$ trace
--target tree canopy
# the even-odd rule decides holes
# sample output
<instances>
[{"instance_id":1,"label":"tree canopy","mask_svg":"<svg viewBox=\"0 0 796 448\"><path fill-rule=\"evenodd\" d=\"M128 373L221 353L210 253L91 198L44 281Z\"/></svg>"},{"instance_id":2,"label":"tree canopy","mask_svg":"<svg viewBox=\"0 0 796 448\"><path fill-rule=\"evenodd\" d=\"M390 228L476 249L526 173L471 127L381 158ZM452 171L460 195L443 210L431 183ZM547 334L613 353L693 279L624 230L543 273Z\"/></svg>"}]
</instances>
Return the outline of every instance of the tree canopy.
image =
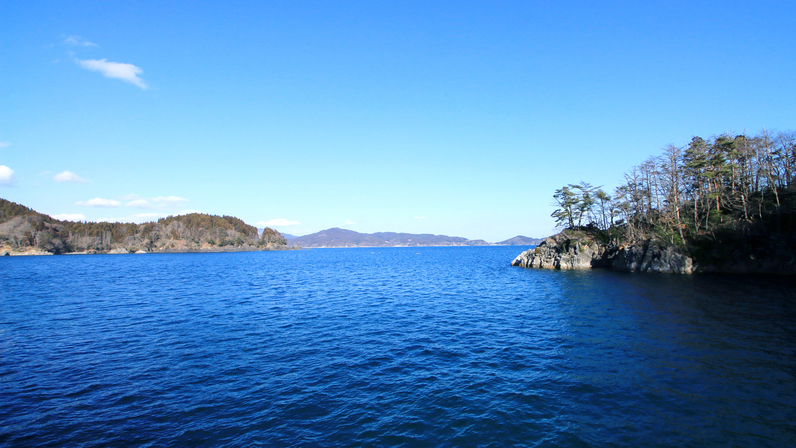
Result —
<instances>
[{"instance_id":1,"label":"tree canopy","mask_svg":"<svg viewBox=\"0 0 796 448\"><path fill-rule=\"evenodd\" d=\"M247 224L237 217L211 215L198 213L162 218L157 221L142 224L109 222L84 222L62 221L34 211L28 207L0 198L0 223L10 222L0 236L0 245L9 245L13 248L34 247L57 253L91 250L109 250L116 247L149 250L172 246L177 242L185 242L179 247L234 246L246 246L287 245L285 237L273 229L265 228L261 238L256 227Z\"/></svg>"},{"instance_id":2,"label":"tree canopy","mask_svg":"<svg viewBox=\"0 0 796 448\"><path fill-rule=\"evenodd\" d=\"M624 181L611 196L587 183L569 184L555 191L553 198L557 209L551 214L560 228L590 227L605 230L620 230L621 237L630 241L657 236L675 244L682 244L702 238L715 239L718 232L731 230L735 232L793 232L796 215L796 132L773 133L764 131L754 136L724 134L709 138L693 137L689 143L681 147L670 145L664 148L661 155L651 157L624 174Z\"/></svg>"}]
</instances>

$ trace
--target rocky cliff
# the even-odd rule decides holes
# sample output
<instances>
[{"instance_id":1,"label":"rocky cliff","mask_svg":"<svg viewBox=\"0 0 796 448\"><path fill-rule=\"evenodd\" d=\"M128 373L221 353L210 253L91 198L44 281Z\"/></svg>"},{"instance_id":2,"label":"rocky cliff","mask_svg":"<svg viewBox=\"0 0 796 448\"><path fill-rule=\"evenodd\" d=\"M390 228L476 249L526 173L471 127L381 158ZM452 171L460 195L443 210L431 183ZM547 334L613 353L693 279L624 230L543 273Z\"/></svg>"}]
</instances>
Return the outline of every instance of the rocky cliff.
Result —
<instances>
[{"instance_id":1,"label":"rocky cliff","mask_svg":"<svg viewBox=\"0 0 796 448\"><path fill-rule=\"evenodd\" d=\"M796 236L785 234L751 235L742 238L726 236L707 241L697 241L684 250L652 239L633 244L618 245L609 243L593 232L566 230L543 241L535 248L522 253L512 261L512 265L529 268L566 269L608 268L619 271L673 273L686 274L702 272L749 274L796 274Z\"/></svg>"},{"instance_id":2,"label":"rocky cliff","mask_svg":"<svg viewBox=\"0 0 796 448\"><path fill-rule=\"evenodd\" d=\"M688 274L694 272L694 263L692 258L681 253L675 247L656 244L650 241L637 245L619 246L599 241L594 235L587 232L569 230L545 239L535 248L524 252L513 260L512 265L529 268L562 269L588 269L601 267L630 272L651 272Z\"/></svg>"}]
</instances>

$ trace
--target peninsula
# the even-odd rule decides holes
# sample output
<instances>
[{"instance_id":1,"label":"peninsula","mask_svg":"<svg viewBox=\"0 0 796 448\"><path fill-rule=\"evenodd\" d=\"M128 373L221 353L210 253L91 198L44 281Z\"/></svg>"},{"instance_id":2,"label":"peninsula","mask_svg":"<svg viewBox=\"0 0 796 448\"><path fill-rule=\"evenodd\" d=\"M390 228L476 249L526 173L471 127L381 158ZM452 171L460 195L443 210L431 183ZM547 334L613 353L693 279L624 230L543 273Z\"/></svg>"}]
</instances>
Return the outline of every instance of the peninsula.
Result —
<instances>
[{"instance_id":1,"label":"peninsula","mask_svg":"<svg viewBox=\"0 0 796 448\"><path fill-rule=\"evenodd\" d=\"M165 252L221 252L289 249L286 239L276 230L267 227L260 233L257 229L232 216L220 216L196 213L178 216L172 216L143 224L99 222L78 222L58 220L19 204L0 198L0 255L42 255L88 253L107 253L111 254Z\"/></svg>"},{"instance_id":2,"label":"peninsula","mask_svg":"<svg viewBox=\"0 0 796 448\"><path fill-rule=\"evenodd\" d=\"M551 214L564 231L541 242L536 248L523 252L511 263L515 266L556 269L584 269L599 267L638 272L686 273L703 272L796 274L796 132L772 134L765 132L753 136L724 134L707 139L695 137L684 148L668 145L660 156L651 158L624 174L625 183L619 186L612 197L601 189L585 182L567 185L555 191L554 199L558 208Z\"/></svg>"}]
</instances>

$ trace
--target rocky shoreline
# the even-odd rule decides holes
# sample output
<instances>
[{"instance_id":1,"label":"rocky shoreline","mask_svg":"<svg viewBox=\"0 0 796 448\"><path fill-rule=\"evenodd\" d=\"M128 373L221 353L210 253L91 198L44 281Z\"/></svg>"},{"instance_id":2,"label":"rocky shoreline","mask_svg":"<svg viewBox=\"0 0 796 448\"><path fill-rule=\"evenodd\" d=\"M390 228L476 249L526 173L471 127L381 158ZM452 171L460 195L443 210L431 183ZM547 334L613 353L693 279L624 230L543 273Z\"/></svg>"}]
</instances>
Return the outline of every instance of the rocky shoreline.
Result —
<instances>
[{"instance_id":1,"label":"rocky shoreline","mask_svg":"<svg viewBox=\"0 0 796 448\"><path fill-rule=\"evenodd\" d=\"M213 253L236 252L270 251L287 250L298 250L302 248L295 246L289 247L284 245L274 244L269 244L264 246L254 246L250 245L240 246L231 246L221 247L215 246L196 248L164 248L149 250L140 249L116 248L109 250L91 250L72 252L65 252L57 255L97 255L141 254L164 253ZM56 255L54 253L43 250L32 248L27 248L22 250L18 250L7 248L0 248L0 257L5 256L39 256Z\"/></svg>"},{"instance_id":2,"label":"rocky shoreline","mask_svg":"<svg viewBox=\"0 0 796 448\"><path fill-rule=\"evenodd\" d=\"M599 241L594 235L584 231L566 230L558 234L547 238L535 248L523 252L512 261L512 266L531 268L575 270L598 268L606 268L618 271L633 272L645 272L680 274L705 273L710 272L744 274L754 273L767 274L796 274L796 257L792 251L777 250L776 241L772 241L755 253L732 247L724 247L726 254L721 257L712 256L709 260L698 260L674 246L655 241L649 240L634 244L618 245Z\"/></svg>"}]
</instances>

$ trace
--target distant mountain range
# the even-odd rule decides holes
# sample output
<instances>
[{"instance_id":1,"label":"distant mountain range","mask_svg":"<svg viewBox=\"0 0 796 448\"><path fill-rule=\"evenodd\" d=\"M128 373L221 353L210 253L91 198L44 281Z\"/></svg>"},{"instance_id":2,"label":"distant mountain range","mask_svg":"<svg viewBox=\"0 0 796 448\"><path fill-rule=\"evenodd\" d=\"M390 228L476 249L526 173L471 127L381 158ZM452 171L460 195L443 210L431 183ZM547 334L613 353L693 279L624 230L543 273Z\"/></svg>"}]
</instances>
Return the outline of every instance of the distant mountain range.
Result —
<instances>
[{"instance_id":1,"label":"distant mountain range","mask_svg":"<svg viewBox=\"0 0 796 448\"><path fill-rule=\"evenodd\" d=\"M520 235L494 244L499 245L537 245L541 243L545 238L532 238Z\"/></svg>"},{"instance_id":2,"label":"distant mountain range","mask_svg":"<svg viewBox=\"0 0 796 448\"><path fill-rule=\"evenodd\" d=\"M387 232L380 232L369 234L338 228L332 228L304 236L297 236L283 234L290 245L296 245L306 248L339 247L391 247L414 246L486 246L491 244L483 240L470 240L465 238L442 235ZM495 244L500 245L534 245L543 240L520 236Z\"/></svg>"}]
</instances>

